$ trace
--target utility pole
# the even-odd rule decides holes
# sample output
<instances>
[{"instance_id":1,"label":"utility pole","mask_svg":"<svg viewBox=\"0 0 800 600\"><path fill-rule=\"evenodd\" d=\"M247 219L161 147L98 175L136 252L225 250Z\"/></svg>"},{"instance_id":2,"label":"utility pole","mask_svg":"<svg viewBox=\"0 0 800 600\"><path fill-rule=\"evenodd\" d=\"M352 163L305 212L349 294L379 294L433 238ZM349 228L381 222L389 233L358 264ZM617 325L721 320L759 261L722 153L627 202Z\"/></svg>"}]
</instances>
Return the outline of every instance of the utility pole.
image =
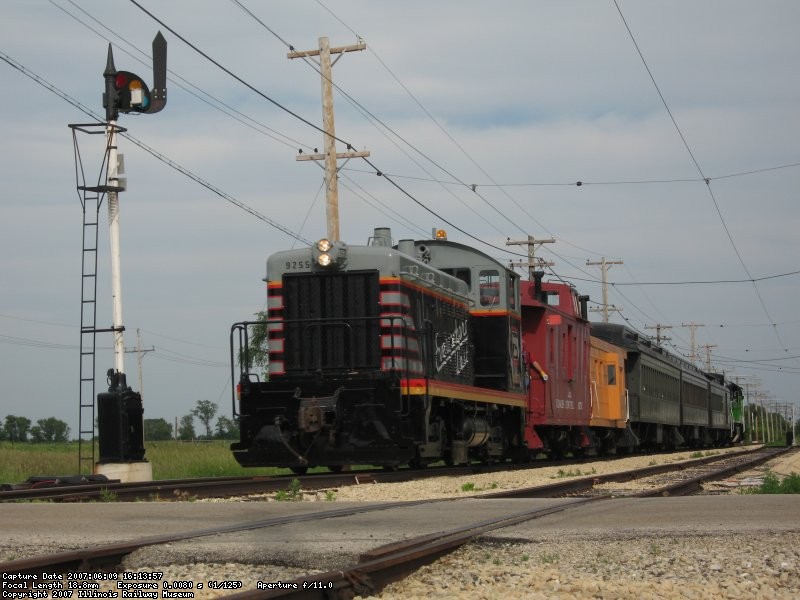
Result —
<instances>
[{"instance_id":1,"label":"utility pole","mask_svg":"<svg viewBox=\"0 0 800 600\"><path fill-rule=\"evenodd\" d=\"M661 329L670 329L674 326L659 324L658 323L654 326L649 326L645 325L644 328L647 329L656 329L656 345L660 347L662 340L667 341L672 338L661 335Z\"/></svg>"},{"instance_id":2,"label":"utility pole","mask_svg":"<svg viewBox=\"0 0 800 600\"><path fill-rule=\"evenodd\" d=\"M132 349L125 349L125 353L137 353L138 373L139 393L144 399L143 385L142 362L144 354L155 351L154 345L149 348L142 348L141 343L141 330L137 327L137 346Z\"/></svg>"},{"instance_id":3,"label":"utility pole","mask_svg":"<svg viewBox=\"0 0 800 600\"><path fill-rule=\"evenodd\" d=\"M705 349L706 353L706 372L712 372L711 349L712 349L718 346L715 344L706 344L699 346Z\"/></svg>"},{"instance_id":4,"label":"utility pole","mask_svg":"<svg viewBox=\"0 0 800 600\"><path fill-rule=\"evenodd\" d=\"M690 351L689 360L692 362L696 362L700 359L696 349L696 338L695 336L697 327L703 327L706 325L692 322L688 323L682 323L680 327L686 327L690 328Z\"/></svg>"},{"instance_id":5,"label":"utility pole","mask_svg":"<svg viewBox=\"0 0 800 600\"><path fill-rule=\"evenodd\" d=\"M743 397L743 413L744 427L746 432L751 431L751 440L754 430L754 415L750 414L749 399L749 387L751 383L747 381L753 377L749 375L731 375L731 379L744 390ZM748 430L748 419L750 428Z\"/></svg>"},{"instance_id":6,"label":"utility pole","mask_svg":"<svg viewBox=\"0 0 800 600\"><path fill-rule=\"evenodd\" d=\"M527 267L529 280L533 281L534 278L533 273L538 268L540 269L546 266L553 266L554 262L546 261L541 258L535 258L535 249L546 243L555 243L556 240L552 238L544 239L537 239L529 235L526 240L514 241L507 237L506 246L517 245L523 245L528 247L528 261L514 261L510 262L510 267Z\"/></svg>"},{"instance_id":7,"label":"utility pole","mask_svg":"<svg viewBox=\"0 0 800 600\"><path fill-rule=\"evenodd\" d=\"M335 135L333 101L332 67L345 52L360 51L366 49L366 44L360 40L358 44L346 46L330 48L328 37L319 37L319 49L306 51L293 51L287 54L287 59L319 57L317 62L321 74L324 141L324 154L317 153L308 155L299 154L295 160L325 160L327 236L329 240L336 241L340 240L338 205L338 171L337 160L369 156L369 151L353 151L348 145L347 152L337 154L335 144ZM335 61L331 62L331 54L339 54Z\"/></svg>"},{"instance_id":8,"label":"utility pole","mask_svg":"<svg viewBox=\"0 0 800 600\"><path fill-rule=\"evenodd\" d=\"M602 282L602 308L591 308L590 310L594 312L602 312L603 323L608 323L609 312L620 312L622 308L613 307L609 308L608 299L608 282L607 273L609 268L613 265L620 265L625 263L621 260L617 261L609 261L603 256L600 262L586 260L586 266L601 266Z\"/></svg>"}]
</instances>

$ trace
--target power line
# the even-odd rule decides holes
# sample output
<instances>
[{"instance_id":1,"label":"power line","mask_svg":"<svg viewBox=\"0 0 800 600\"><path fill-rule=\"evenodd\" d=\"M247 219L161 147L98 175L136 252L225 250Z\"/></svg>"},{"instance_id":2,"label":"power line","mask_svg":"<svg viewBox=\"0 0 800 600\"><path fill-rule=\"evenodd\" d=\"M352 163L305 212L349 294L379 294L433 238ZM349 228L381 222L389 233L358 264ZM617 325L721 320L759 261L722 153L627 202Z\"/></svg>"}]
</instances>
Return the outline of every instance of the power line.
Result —
<instances>
[{"instance_id":1,"label":"power line","mask_svg":"<svg viewBox=\"0 0 800 600\"><path fill-rule=\"evenodd\" d=\"M194 84L172 70L168 68L168 72L171 76L170 82L179 87L202 102L223 113L242 124L247 128L262 134L288 147L295 148L299 146L312 147L308 144L304 144L270 127L233 107ZM147 67L151 64L151 57L132 43L71 0L67 1L101 27L148 59L147 63L118 45L113 45L132 58ZM112 40L52 0L49 0L54 6L101 38L113 44Z\"/></svg>"},{"instance_id":2,"label":"power line","mask_svg":"<svg viewBox=\"0 0 800 600\"><path fill-rule=\"evenodd\" d=\"M266 216L203 179L186 168L152 148L125 131L121 135L162 162L229 202L291 237L308 245L313 243L293 231ZM92 110L73 98L53 84L39 76L11 57L0 51L0 59L19 71L40 85L63 99L91 118L101 121L101 117Z\"/></svg>"},{"instance_id":3,"label":"power line","mask_svg":"<svg viewBox=\"0 0 800 600\"><path fill-rule=\"evenodd\" d=\"M337 84L329 80L331 85L342 94L345 99L392 144L416 165L430 176L430 181L436 181L428 170L402 148L387 132L391 134L426 160L453 178L457 178L429 156L421 151L360 103L351 95ZM250 10L239 0L230 0L285 45L289 50L294 51L294 46L280 36ZM478 212L452 191L443 188L463 205L481 219L486 220ZM310 61L307 57L299 57L310 67L323 77L327 79L314 62ZM487 205L516 227L518 226L489 202L482 198ZM501 235L506 235L487 220L486 222ZM459 182L460 187L469 187L463 182ZM370 48L369 51L376 56L375 52ZM321 6L330 12L325 5ZM377 127L376 122L383 128ZM354 34L360 39L360 35ZM358 172L367 172L362 170Z\"/></svg>"},{"instance_id":4,"label":"power line","mask_svg":"<svg viewBox=\"0 0 800 600\"><path fill-rule=\"evenodd\" d=\"M623 180L589 181L584 180L553 182L542 181L538 182L474 183L468 187L484 188L493 187L502 188L525 187L567 187L612 186L639 185L669 184L678 183L699 183L764 173L784 169L800 167L800 162L786 164L702 178L665 178L636 180L632 179ZM445 180L393 173L392 176L399 179L406 179L462 187L466 185L464 182L456 180ZM347 166L347 170L366 173L366 171Z\"/></svg>"},{"instance_id":5,"label":"power line","mask_svg":"<svg viewBox=\"0 0 800 600\"><path fill-rule=\"evenodd\" d=\"M696 169L705 182L708 193L731 245L744 271L750 279L759 302L769 321L773 321L770 315L769 311L756 283L743 259L724 218L710 183L710 179L706 177L677 122L634 36L619 6L618 0L613 1L633 44L656 90L659 97ZM781 347L785 350L787 346L775 328L774 333Z\"/></svg>"},{"instance_id":6,"label":"power line","mask_svg":"<svg viewBox=\"0 0 800 600\"><path fill-rule=\"evenodd\" d=\"M152 13L145 8L136 0L129 1L167 30L197 53L237 81L281 110L316 130L326 136L325 130L310 121L271 97L260 90L207 54ZM350 149L352 148L351 144L333 135L335 140L344 144Z\"/></svg>"},{"instance_id":7,"label":"power line","mask_svg":"<svg viewBox=\"0 0 800 600\"><path fill-rule=\"evenodd\" d=\"M258 95L292 116L309 126L326 135L324 130L272 98L221 64L177 32L163 21L142 6L135 0L129 1L136 6L155 21L196 52L227 74ZM404 195L446 224L470 238L486 246L502 252L523 256L485 241L459 227L430 208L393 180L387 177L386 178L391 184ZM383 176L382 170L365 157L362 158L374 171L379 176ZM332 136L335 140L345 144L349 151L354 145L336 136Z\"/></svg>"}]
</instances>

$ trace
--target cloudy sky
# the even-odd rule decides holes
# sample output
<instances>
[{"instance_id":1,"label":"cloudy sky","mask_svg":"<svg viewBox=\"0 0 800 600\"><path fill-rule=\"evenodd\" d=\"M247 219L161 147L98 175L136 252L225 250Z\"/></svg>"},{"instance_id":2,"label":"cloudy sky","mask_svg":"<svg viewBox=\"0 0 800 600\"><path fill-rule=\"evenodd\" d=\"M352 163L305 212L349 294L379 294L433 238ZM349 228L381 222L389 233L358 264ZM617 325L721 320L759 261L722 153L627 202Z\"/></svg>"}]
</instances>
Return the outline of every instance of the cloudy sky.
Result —
<instances>
[{"instance_id":1,"label":"cloudy sky","mask_svg":"<svg viewBox=\"0 0 800 600\"><path fill-rule=\"evenodd\" d=\"M556 238L540 252L557 275L591 296L595 309L601 300L600 270L586 261L624 261L609 270L609 301L623 310L611 316L651 335L661 323L674 351L689 355L691 322L703 362L708 345L713 367L757 383L771 403L795 403L800 375L799 257L800 109L799 5L796 1L475 1L189 0L137 2L162 24L128 0L7 0L0 5L0 70L3 93L0 130L0 416L59 417L77 433L82 217L76 183L72 133L68 125L104 119L101 97L108 42L113 43L116 66L151 80L150 41L160 29L168 41L168 105L157 115L122 115L120 123L135 140L120 140L129 188L121 197L123 308L127 347L155 347L142 358L145 417L175 420L205 398L230 415L229 326L265 307L264 264L268 254L323 237L326 230L322 169L295 156L322 146L320 76L309 63L287 59L288 48L315 49L322 35L337 47L365 40L367 51L345 54L334 67L336 136L372 156L344 164L340 180L341 234L349 244L365 243L375 226L391 226L394 239L426 237L432 228L446 228L452 240L476 245L503 261L520 260L506 238ZM98 325L112 324L106 204L101 209ZM83 168L90 185L99 177L103 136L80 135ZM98 336L98 392L105 388L104 373L113 363L110 337ZM137 354L125 355L129 382L138 389Z\"/></svg>"}]
</instances>

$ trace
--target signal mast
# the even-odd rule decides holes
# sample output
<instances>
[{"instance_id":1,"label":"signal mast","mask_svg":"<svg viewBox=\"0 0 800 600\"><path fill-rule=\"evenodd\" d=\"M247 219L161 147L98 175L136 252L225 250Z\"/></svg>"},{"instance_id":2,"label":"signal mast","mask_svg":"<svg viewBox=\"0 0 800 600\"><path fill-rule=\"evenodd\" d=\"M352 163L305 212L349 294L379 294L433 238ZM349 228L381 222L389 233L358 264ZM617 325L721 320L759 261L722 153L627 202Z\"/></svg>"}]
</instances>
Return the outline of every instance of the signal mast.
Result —
<instances>
[{"instance_id":1,"label":"signal mast","mask_svg":"<svg viewBox=\"0 0 800 600\"><path fill-rule=\"evenodd\" d=\"M105 184L94 187L77 186L82 192L97 194L98 213L103 194L107 195L111 268L112 298L112 326L108 329L96 329L96 315L91 325L85 325L83 312L87 302L94 305L94 296L90 295L90 301L82 299L81 396L85 379L83 369L84 355L90 354L92 363L91 376L92 390L94 382L94 341L91 352L84 352L84 333L93 336L99 332L112 332L114 339L114 367L107 370L108 392L97 394L97 427L99 442L99 461L93 465L94 472L109 475L124 481L152 479L151 466L144 460L143 415L141 394L132 390L127 384L124 366L124 353L120 248L119 193L125 191L126 181L122 176L122 156L117 150L118 133L125 130L117 126L120 113L157 113L166 106L166 41L160 31L152 42L154 83L151 91L142 78L128 71L118 71L114 64L112 45L108 46L107 62L103 75L105 82L103 105L106 110L106 122L95 125L103 128L106 136L106 153L104 158L107 168ZM87 248L86 239L87 221L86 216L86 199L84 196L84 254L88 251L94 252L96 272L96 248ZM82 125L71 125L74 131L90 132ZM93 277L96 285L96 274L86 274L86 258L84 255L84 277ZM79 468L84 461L83 451L79 450ZM94 422L85 433L81 424L81 434L93 432ZM84 402L82 398L80 402L81 422L83 414ZM93 463L94 444L92 443L91 458Z\"/></svg>"}]
</instances>

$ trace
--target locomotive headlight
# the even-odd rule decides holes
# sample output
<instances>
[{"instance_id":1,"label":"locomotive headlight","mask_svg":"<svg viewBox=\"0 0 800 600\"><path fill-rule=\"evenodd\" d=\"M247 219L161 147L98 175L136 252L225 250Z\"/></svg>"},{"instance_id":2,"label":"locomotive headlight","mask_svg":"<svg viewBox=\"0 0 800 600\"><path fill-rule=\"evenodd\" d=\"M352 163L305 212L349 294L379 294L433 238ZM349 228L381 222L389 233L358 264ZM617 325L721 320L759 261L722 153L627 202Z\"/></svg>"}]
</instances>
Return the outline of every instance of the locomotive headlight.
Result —
<instances>
[{"instance_id":1,"label":"locomotive headlight","mask_svg":"<svg viewBox=\"0 0 800 600\"><path fill-rule=\"evenodd\" d=\"M323 238L316 243L312 248L312 258L316 266L329 270L336 269L342 270L346 268L347 258L346 259L347 249L346 244L342 242L333 242Z\"/></svg>"}]
</instances>

